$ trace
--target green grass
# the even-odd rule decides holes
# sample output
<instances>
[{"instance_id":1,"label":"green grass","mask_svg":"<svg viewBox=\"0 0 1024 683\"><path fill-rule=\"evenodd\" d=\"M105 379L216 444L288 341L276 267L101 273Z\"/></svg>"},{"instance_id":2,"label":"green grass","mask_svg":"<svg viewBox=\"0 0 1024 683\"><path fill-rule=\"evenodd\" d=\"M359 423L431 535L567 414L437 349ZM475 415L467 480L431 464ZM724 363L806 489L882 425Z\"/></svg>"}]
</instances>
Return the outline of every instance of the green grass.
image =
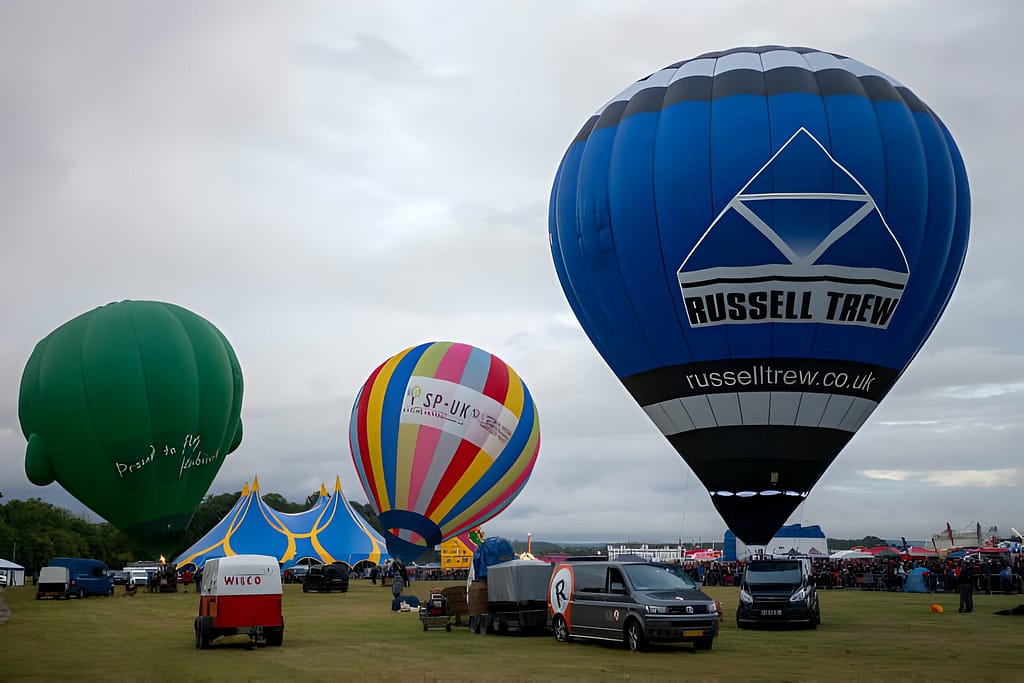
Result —
<instances>
[{"instance_id":1,"label":"green grass","mask_svg":"<svg viewBox=\"0 0 1024 683\"><path fill-rule=\"evenodd\" d=\"M26 678L116 680L299 680L556 681L704 679L769 680L1021 680L1024 619L992 614L1023 602L1024 596L975 596L975 613L958 615L956 594L912 594L847 591L820 591L823 621L818 630L740 630L735 626L736 588L708 588L707 592L722 602L726 617L712 651L696 652L688 645L658 646L648 653L634 654L621 647L591 643L557 643L551 636L471 635L465 627L425 632L416 614L390 612L391 592L366 581L353 581L349 593L304 594L296 584L284 587L285 630L283 647L247 649L245 636L217 639L210 650L195 650L192 624L199 605L196 593L124 595L121 587L114 598L36 602L32 586L9 588L0 595L11 610L10 622L0 625L0 681ZM423 598L431 587L446 584L416 582L410 592ZM944 605L944 614L930 613L932 603Z\"/></svg>"}]
</instances>

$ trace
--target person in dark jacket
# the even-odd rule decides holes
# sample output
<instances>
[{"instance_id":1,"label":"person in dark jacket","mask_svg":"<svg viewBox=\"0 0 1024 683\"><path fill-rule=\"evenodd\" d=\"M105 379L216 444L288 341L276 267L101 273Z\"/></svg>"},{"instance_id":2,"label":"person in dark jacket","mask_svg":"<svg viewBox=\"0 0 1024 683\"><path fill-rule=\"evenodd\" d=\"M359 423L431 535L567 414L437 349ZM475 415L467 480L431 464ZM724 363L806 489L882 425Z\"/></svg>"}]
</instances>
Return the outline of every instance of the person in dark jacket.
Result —
<instances>
[{"instance_id":1,"label":"person in dark jacket","mask_svg":"<svg viewBox=\"0 0 1024 683\"><path fill-rule=\"evenodd\" d=\"M959 613L967 612L968 613L973 611L973 595L974 569L972 564L968 562L964 562L961 568L958 578L958 585L960 597Z\"/></svg>"}]
</instances>

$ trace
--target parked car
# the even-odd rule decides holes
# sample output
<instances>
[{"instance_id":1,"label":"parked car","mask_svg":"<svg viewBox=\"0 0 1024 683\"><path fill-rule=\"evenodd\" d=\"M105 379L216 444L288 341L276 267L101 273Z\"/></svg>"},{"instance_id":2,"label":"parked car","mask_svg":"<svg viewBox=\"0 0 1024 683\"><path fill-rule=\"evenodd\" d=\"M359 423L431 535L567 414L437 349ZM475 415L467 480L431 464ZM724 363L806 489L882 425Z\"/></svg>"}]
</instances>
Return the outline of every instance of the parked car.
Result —
<instances>
[{"instance_id":1,"label":"parked car","mask_svg":"<svg viewBox=\"0 0 1024 683\"><path fill-rule=\"evenodd\" d=\"M67 594L83 598L91 595L108 596L113 594L113 583L107 572L106 564L98 560L83 558L52 558L47 566L67 567L69 574L70 583Z\"/></svg>"},{"instance_id":2,"label":"parked car","mask_svg":"<svg viewBox=\"0 0 1024 683\"><path fill-rule=\"evenodd\" d=\"M644 650L649 642L692 643L697 650L710 650L719 631L719 604L707 595L684 573L677 573L664 566L645 562L583 561L559 563L553 571L548 590L548 604L552 619L551 625L556 641L565 642L577 638L623 642L633 651Z\"/></svg>"},{"instance_id":3,"label":"parked car","mask_svg":"<svg viewBox=\"0 0 1024 683\"><path fill-rule=\"evenodd\" d=\"M737 624L741 629L754 624L784 623L801 624L812 629L821 623L820 608L809 561L805 559L765 559L748 561L741 583L737 616Z\"/></svg>"},{"instance_id":4,"label":"parked car","mask_svg":"<svg viewBox=\"0 0 1024 683\"><path fill-rule=\"evenodd\" d=\"M117 570L108 573L111 577L112 583L115 585L126 585L128 582L128 572L121 570Z\"/></svg>"},{"instance_id":5,"label":"parked car","mask_svg":"<svg viewBox=\"0 0 1024 683\"><path fill-rule=\"evenodd\" d=\"M304 580L309 570L310 565L295 565L284 570L282 578L283 582L288 583L302 583Z\"/></svg>"},{"instance_id":6,"label":"parked car","mask_svg":"<svg viewBox=\"0 0 1024 683\"><path fill-rule=\"evenodd\" d=\"M336 590L343 592L347 592L349 588L350 570L347 564L339 562L326 565L315 565L310 568L303 581L303 592L329 592Z\"/></svg>"}]
</instances>

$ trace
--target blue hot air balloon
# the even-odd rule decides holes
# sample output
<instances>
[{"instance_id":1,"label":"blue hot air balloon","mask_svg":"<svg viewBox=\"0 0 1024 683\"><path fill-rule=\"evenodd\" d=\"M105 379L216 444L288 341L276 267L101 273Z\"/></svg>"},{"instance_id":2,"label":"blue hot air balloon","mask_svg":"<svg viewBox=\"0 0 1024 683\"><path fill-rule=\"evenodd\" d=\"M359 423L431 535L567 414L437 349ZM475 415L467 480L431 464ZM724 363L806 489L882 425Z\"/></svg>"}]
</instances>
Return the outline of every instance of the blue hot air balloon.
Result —
<instances>
[{"instance_id":1,"label":"blue hot air balloon","mask_svg":"<svg viewBox=\"0 0 1024 683\"><path fill-rule=\"evenodd\" d=\"M968 243L970 198L963 160L948 130L931 109L909 89L882 72L847 57L812 49L771 46L737 48L675 63L636 82L590 117L567 149L555 179L550 202L550 245L562 287L583 328L612 370L706 486L728 526L747 544L767 543L894 384L933 329L958 280Z\"/></svg>"}]
</instances>

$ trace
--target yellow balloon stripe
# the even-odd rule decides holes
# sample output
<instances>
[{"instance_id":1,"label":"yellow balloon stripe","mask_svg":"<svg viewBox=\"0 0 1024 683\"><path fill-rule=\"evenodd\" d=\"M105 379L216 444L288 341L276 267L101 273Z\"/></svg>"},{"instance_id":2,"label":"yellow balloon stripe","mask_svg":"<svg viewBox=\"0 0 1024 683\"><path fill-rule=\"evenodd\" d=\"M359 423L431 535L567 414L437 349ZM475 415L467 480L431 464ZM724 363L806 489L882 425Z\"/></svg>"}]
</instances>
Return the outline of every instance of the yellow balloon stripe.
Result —
<instances>
[{"instance_id":1,"label":"yellow balloon stripe","mask_svg":"<svg viewBox=\"0 0 1024 683\"><path fill-rule=\"evenodd\" d=\"M535 410L535 427L521 455L513 464L506 474L501 477L490 490L489 492L480 497L479 501L469 506L465 511L449 522L446 526L453 529L461 526L492 502L490 494L494 492L500 492L505 490L509 487L519 478L529 465L536 449L540 438L540 433ZM437 518L443 519L443 516Z\"/></svg>"},{"instance_id":2,"label":"yellow balloon stripe","mask_svg":"<svg viewBox=\"0 0 1024 683\"><path fill-rule=\"evenodd\" d=\"M396 471L395 498L392 509L408 510L410 503L409 497L412 475L412 471L416 453L416 444L419 433L419 425L400 423L396 456ZM433 377L451 344L447 343L430 346L419 358L413 370L409 375L415 375ZM399 354L404 357L408 351Z\"/></svg>"},{"instance_id":3,"label":"yellow balloon stripe","mask_svg":"<svg viewBox=\"0 0 1024 683\"><path fill-rule=\"evenodd\" d=\"M472 486L478 482L484 474L494 463L494 459L480 449L473 460L456 483L436 508L431 515L435 522L443 519L451 510L468 492Z\"/></svg>"},{"instance_id":4,"label":"yellow balloon stripe","mask_svg":"<svg viewBox=\"0 0 1024 683\"><path fill-rule=\"evenodd\" d=\"M509 375L507 394L503 405L518 418L521 418L524 405L525 397L524 385L521 379L510 366L506 365Z\"/></svg>"},{"instance_id":5,"label":"yellow balloon stripe","mask_svg":"<svg viewBox=\"0 0 1024 683\"><path fill-rule=\"evenodd\" d=\"M402 423L399 427L397 442L396 475L395 500L393 504L394 509L408 510L410 505L409 496L412 477L412 472L420 425L409 423Z\"/></svg>"},{"instance_id":6,"label":"yellow balloon stripe","mask_svg":"<svg viewBox=\"0 0 1024 683\"><path fill-rule=\"evenodd\" d=\"M369 457L373 469L372 480L378 483L379 506L381 510L387 510L392 508L383 471L383 458L381 433L382 411L384 396L391 378L397 365L411 348L397 354L385 362L372 385L367 405L367 441L370 452Z\"/></svg>"}]
</instances>

